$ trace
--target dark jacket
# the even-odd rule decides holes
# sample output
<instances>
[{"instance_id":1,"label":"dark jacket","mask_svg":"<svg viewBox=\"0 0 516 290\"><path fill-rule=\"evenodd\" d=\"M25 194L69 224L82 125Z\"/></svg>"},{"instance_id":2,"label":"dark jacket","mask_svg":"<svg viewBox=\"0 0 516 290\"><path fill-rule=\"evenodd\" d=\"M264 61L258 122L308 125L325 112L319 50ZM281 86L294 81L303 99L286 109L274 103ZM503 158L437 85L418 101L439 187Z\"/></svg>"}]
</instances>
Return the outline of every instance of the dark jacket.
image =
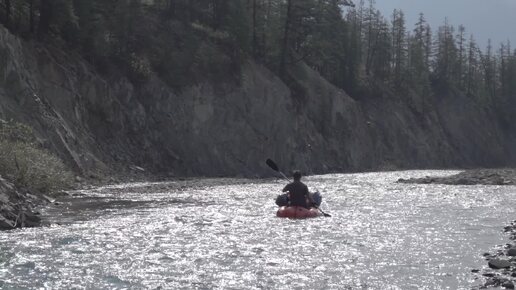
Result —
<instances>
[{"instance_id":1,"label":"dark jacket","mask_svg":"<svg viewBox=\"0 0 516 290\"><path fill-rule=\"evenodd\" d=\"M300 181L295 181L291 183L285 186L285 187L282 192L287 192L287 190L290 194L289 199L290 197L290 205L295 206L299 206L308 207L306 200L309 198L309 193L308 188L305 184Z\"/></svg>"}]
</instances>

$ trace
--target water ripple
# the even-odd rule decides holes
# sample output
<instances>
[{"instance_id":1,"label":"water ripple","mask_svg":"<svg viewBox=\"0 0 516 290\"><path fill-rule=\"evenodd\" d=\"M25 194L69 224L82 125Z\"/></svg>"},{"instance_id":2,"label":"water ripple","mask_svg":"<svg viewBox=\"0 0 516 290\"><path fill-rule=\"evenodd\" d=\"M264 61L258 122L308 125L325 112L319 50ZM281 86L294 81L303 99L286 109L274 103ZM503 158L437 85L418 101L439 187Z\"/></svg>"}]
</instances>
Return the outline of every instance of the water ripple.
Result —
<instances>
[{"instance_id":1,"label":"water ripple","mask_svg":"<svg viewBox=\"0 0 516 290\"><path fill-rule=\"evenodd\" d=\"M401 172L326 175L306 178L309 187L323 192L326 201L322 206L334 217L303 220L276 219L274 199L284 183L274 180L256 181L224 179L128 184L105 187L80 192L74 202L64 201L62 208L46 210L45 214L61 224L39 229L24 229L0 234L0 288L5 289L214 289L446 289L468 289L477 282L469 271L485 264L480 254L505 241L501 228L511 219L516 203L516 187L419 185L393 183L399 178L419 177L438 174L445 175L453 173L440 171L407 171Z\"/></svg>"}]
</instances>

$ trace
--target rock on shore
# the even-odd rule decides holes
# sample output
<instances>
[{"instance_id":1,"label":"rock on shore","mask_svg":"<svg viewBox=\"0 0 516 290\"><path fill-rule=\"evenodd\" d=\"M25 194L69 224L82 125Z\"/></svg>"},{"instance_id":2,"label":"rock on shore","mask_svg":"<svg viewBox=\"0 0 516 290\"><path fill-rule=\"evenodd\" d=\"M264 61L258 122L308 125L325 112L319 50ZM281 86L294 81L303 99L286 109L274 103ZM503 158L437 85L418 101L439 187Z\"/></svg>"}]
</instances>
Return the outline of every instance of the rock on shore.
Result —
<instances>
[{"instance_id":1,"label":"rock on shore","mask_svg":"<svg viewBox=\"0 0 516 290\"><path fill-rule=\"evenodd\" d=\"M486 280L482 287L482 288L497 287L502 287L506 289L514 289L516 284L516 220L504 228L505 232L508 233L512 242L507 244L495 253L485 253L484 256L488 262L488 268L484 268L481 274ZM478 270L474 270L471 272L478 272Z\"/></svg>"},{"instance_id":2,"label":"rock on shore","mask_svg":"<svg viewBox=\"0 0 516 290\"><path fill-rule=\"evenodd\" d=\"M474 185L478 184L487 185L516 185L516 169L476 169L474 170L468 170L455 175L444 177L432 177L428 176L423 178L399 179L398 182L401 183L435 184L464 185Z\"/></svg>"},{"instance_id":3,"label":"rock on shore","mask_svg":"<svg viewBox=\"0 0 516 290\"><path fill-rule=\"evenodd\" d=\"M37 213L33 209L35 204L37 204L41 200L35 196L28 193L23 193L19 191L10 183L0 177L0 230L8 230L23 227L35 227L41 225L41 219Z\"/></svg>"}]
</instances>

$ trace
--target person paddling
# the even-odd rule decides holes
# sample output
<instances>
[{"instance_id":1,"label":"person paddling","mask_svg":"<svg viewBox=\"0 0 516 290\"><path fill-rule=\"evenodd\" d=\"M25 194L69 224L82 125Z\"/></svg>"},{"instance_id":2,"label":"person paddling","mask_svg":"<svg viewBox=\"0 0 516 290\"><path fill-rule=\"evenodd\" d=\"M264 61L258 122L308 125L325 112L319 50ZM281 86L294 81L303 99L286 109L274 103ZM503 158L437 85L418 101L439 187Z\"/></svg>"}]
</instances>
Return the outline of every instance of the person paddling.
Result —
<instances>
[{"instance_id":1,"label":"person paddling","mask_svg":"<svg viewBox=\"0 0 516 290\"><path fill-rule=\"evenodd\" d=\"M288 192L289 200L291 206L299 206L309 208L313 203L311 196L310 196L308 188L301 180L302 174L298 171L294 171L293 176L294 182L287 184L282 191L284 192Z\"/></svg>"}]
</instances>

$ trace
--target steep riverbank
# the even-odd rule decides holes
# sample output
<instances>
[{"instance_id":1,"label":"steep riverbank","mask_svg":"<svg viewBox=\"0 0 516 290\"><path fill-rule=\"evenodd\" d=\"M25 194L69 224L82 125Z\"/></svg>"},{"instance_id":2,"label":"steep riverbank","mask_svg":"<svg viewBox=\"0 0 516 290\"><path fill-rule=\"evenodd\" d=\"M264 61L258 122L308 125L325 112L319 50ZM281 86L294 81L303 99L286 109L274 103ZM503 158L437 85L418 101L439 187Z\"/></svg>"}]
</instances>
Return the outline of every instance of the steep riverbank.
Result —
<instances>
[{"instance_id":1,"label":"steep riverbank","mask_svg":"<svg viewBox=\"0 0 516 290\"><path fill-rule=\"evenodd\" d=\"M146 82L135 83L120 72L104 75L79 55L45 43L20 39L0 25L0 118L16 120L32 127L42 145L60 156L77 174L94 178L142 171L149 175L158 174L166 176L267 176L272 174L262 161L271 157L286 169L297 168L309 173L337 172L405 168L428 168L474 166L500 166L516 164L515 144L516 132L497 117L495 108L457 93L446 93L424 103L418 103L415 98L397 96L386 88L354 97L332 85L305 64L300 63L289 70L289 81L285 82L267 68L249 59L242 62L238 75L229 75L221 81L200 78L195 84L179 89L171 87L154 71Z\"/></svg>"},{"instance_id":2,"label":"steep riverbank","mask_svg":"<svg viewBox=\"0 0 516 290\"><path fill-rule=\"evenodd\" d=\"M422 103L420 97L396 95L386 87L352 96L331 84L302 61L289 67L288 78L281 78L265 66L247 57L233 73L218 76L217 81L199 74L197 81L181 88L172 87L158 72L150 71L148 79L139 83L116 68L116 63L105 64L113 68L109 74L101 72L79 53L48 42L22 39L0 25L0 119L17 121L31 127L37 138L37 143L60 157L73 170L80 180L115 183L119 181L156 178L207 176L230 176L263 177L273 174L263 161L272 157L284 171L299 169L307 173L316 173L423 168L491 166L516 165L516 129L499 118L495 107L457 92L445 92Z\"/></svg>"}]
</instances>

